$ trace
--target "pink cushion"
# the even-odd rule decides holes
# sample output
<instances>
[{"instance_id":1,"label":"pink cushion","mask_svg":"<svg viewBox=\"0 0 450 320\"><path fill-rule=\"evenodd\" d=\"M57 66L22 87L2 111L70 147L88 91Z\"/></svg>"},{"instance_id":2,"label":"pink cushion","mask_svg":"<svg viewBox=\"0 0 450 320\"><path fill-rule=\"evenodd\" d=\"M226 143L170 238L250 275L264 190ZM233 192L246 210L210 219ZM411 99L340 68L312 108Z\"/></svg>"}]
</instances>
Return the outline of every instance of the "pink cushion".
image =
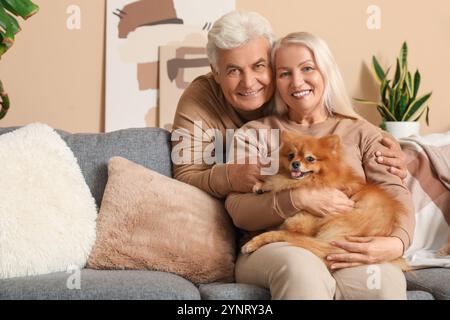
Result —
<instances>
[{"instance_id":1,"label":"pink cushion","mask_svg":"<svg viewBox=\"0 0 450 320\"><path fill-rule=\"evenodd\" d=\"M235 235L231 220L225 210L222 202L197 188L167 177L120 157L110 158L108 166L108 178L97 222L97 239L88 261L88 267L98 269L144 269L171 272L182 276L195 283L208 283L218 281L233 281L235 254Z\"/></svg>"}]
</instances>

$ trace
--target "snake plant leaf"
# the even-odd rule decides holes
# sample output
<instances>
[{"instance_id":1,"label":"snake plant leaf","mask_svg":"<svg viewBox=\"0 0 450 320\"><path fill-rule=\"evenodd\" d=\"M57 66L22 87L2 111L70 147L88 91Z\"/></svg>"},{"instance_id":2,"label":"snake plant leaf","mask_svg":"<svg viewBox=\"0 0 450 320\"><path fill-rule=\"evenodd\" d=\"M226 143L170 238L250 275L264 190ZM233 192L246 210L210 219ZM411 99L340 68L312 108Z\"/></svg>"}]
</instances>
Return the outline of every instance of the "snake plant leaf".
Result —
<instances>
[{"instance_id":1,"label":"snake plant leaf","mask_svg":"<svg viewBox=\"0 0 450 320\"><path fill-rule=\"evenodd\" d=\"M378 105L377 104L377 109L381 116L382 116L383 120L388 121L393 121L389 115L390 114L386 113L384 109Z\"/></svg>"},{"instance_id":2,"label":"snake plant leaf","mask_svg":"<svg viewBox=\"0 0 450 320\"><path fill-rule=\"evenodd\" d=\"M381 94L382 102L386 105L388 105L388 97L386 97L386 94L391 92L391 89L389 84L391 80L388 80L385 78L382 83L381 86L380 91L381 89Z\"/></svg>"},{"instance_id":3,"label":"snake plant leaf","mask_svg":"<svg viewBox=\"0 0 450 320\"><path fill-rule=\"evenodd\" d=\"M408 70L406 78L406 87L409 99L410 98L412 98L413 94L413 85L411 73Z\"/></svg>"},{"instance_id":4,"label":"snake plant leaf","mask_svg":"<svg viewBox=\"0 0 450 320\"><path fill-rule=\"evenodd\" d=\"M432 92L429 93L424 95L419 98L413 103L410 105L401 120L402 121L407 121L416 117L421 114L422 109L426 108L425 107L424 105L427 100L431 97L432 93Z\"/></svg>"},{"instance_id":5,"label":"snake plant leaf","mask_svg":"<svg viewBox=\"0 0 450 320\"><path fill-rule=\"evenodd\" d=\"M423 108L423 109L419 115L417 117L413 118L413 121L417 121L421 118L425 111L426 113L425 120L427 125L429 126L429 107L427 104L426 108Z\"/></svg>"},{"instance_id":6,"label":"snake plant leaf","mask_svg":"<svg viewBox=\"0 0 450 320\"><path fill-rule=\"evenodd\" d=\"M418 70L416 70L414 77L413 95L412 98L414 100L416 99L417 95L421 80L421 76Z\"/></svg>"},{"instance_id":7,"label":"snake plant leaf","mask_svg":"<svg viewBox=\"0 0 450 320\"><path fill-rule=\"evenodd\" d=\"M402 96L396 109L396 114L395 114L397 119L401 119L407 109L408 103L408 96L406 91Z\"/></svg>"},{"instance_id":8,"label":"snake plant leaf","mask_svg":"<svg viewBox=\"0 0 450 320\"><path fill-rule=\"evenodd\" d=\"M4 7L4 8L12 13L17 16L21 16L23 19L27 19L34 14L39 10L39 7L30 0L0 0L0 2Z\"/></svg>"},{"instance_id":9,"label":"snake plant leaf","mask_svg":"<svg viewBox=\"0 0 450 320\"><path fill-rule=\"evenodd\" d=\"M416 113L413 118L412 116L410 119L412 121L416 121L420 119L420 118L426 110L425 106L424 108L422 108L418 111L421 113L417 115Z\"/></svg>"},{"instance_id":10,"label":"snake plant leaf","mask_svg":"<svg viewBox=\"0 0 450 320\"><path fill-rule=\"evenodd\" d=\"M381 83L386 76L387 74L387 71L385 74L384 70L379 63L375 56L373 56L372 59L372 70L376 78Z\"/></svg>"},{"instance_id":11,"label":"snake plant leaf","mask_svg":"<svg viewBox=\"0 0 450 320\"><path fill-rule=\"evenodd\" d=\"M402 96L402 90L399 88L398 88L394 91L396 91L395 98L394 96L394 100L392 103L392 114L397 115L400 103ZM399 119L397 116L396 119Z\"/></svg>"},{"instance_id":12,"label":"snake plant leaf","mask_svg":"<svg viewBox=\"0 0 450 320\"><path fill-rule=\"evenodd\" d=\"M400 52L400 65L402 69L406 67L407 67L407 61L408 49L407 44L405 41L402 45Z\"/></svg>"},{"instance_id":13,"label":"snake plant leaf","mask_svg":"<svg viewBox=\"0 0 450 320\"><path fill-rule=\"evenodd\" d=\"M379 103L377 102L371 101L363 99L355 98L353 98L354 101L358 103L362 104L377 105Z\"/></svg>"},{"instance_id":14,"label":"snake plant leaf","mask_svg":"<svg viewBox=\"0 0 450 320\"><path fill-rule=\"evenodd\" d=\"M397 58L395 74L393 83L392 85L394 89L397 87L401 76L401 73L400 60Z\"/></svg>"},{"instance_id":15,"label":"snake plant leaf","mask_svg":"<svg viewBox=\"0 0 450 320\"><path fill-rule=\"evenodd\" d=\"M384 104L380 103L382 104L378 104L377 107L383 111L383 114L385 118L385 120L390 121L396 121L395 117Z\"/></svg>"},{"instance_id":16,"label":"snake plant leaf","mask_svg":"<svg viewBox=\"0 0 450 320\"><path fill-rule=\"evenodd\" d=\"M377 105L377 109L381 116L382 116L382 117L384 121L387 117L388 119L388 116L385 112L381 107Z\"/></svg>"},{"instance_id":17,"label":"snake plant leaf","mask_svg":"<svg viewBox=\"0 0 450 320\"><path fill-rule=\"evenodd\" d=\"M429 107L427 104L427 106L420 109L416 114L411 117L412 121L418 121L426 111L426 118L425 116L426 123L429 127Z\"/></svg>"}]
</instances>

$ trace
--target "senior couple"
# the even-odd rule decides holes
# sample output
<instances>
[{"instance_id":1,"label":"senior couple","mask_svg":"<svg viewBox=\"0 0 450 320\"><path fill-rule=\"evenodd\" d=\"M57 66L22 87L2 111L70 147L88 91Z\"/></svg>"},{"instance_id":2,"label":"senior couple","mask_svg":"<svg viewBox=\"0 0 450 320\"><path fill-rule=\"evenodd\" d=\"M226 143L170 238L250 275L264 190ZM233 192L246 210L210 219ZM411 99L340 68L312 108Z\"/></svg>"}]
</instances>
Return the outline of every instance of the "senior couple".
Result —
<instances>
[{"instance_id":1,"label":"senior couple","mask_svg":"<svg viewBox=\"0 0 450 320\"><path fill-rule=\"evenodd\" d=\"M358 175L381 186L401 201L408 210L397 229L388 237L353 237L335 244L347 252L329 255L333 272L329 271L322 260L307 250L282 242L269 244L248 255L240 254L236 262L235 277L237 282L252 284L270 289L272 299L406 299L406 282L402 270L388 262L403 255L411 242L415 223L411 195L402 182L407 173L402 152L397 143L383 136L380 130L357 115L353 109L338 68L326 43L315 35L303 32L289 34L276 42L270 25L265 18L256 13L233 11L216 21L208 35L207 52L212 72L194 80L181 96L175 117L173 130L184 131L187 138L197 142L183 150L193 156L192 163L173 165L174 178L195 186L219 198L224 198L226 208L236 226L245 232L258 231L278 226L287 218L303 210L321 217L331 214L344 214L353 208L354 202L337 189L307 190L301 189L259 194L252 193L252 187L261 180L259 164L208 163L202 159L203 151L215 140L211 130L218 130L225 138L227 129L250 128L254 129L267 128L295 131L299 133L318 137L335 133L341 137L346 159ZM370 270L376 270L378 277L374 286L369 284ZM200 125L206 139L194 134ZM275 96L282 99L275 104ZM376 268L368 268L368 264L374 264ZM174 146L182 141L173 141ZM193 146L202 144L202 149Z\"/></svg>"}]
</instances>

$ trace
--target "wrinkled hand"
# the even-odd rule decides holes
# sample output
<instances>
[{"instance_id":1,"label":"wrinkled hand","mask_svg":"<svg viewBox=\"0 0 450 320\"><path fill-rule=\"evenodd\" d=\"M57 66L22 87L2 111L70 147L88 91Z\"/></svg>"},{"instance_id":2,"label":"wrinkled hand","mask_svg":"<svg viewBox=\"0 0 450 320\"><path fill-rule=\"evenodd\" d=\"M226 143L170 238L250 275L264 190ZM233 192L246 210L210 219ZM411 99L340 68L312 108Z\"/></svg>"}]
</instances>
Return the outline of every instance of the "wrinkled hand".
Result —
<instances>
[{"instance_id":1,"label":"wrinkled hand","mask_svg":"<svg viewBox=\"0 0 450 320\"><path fill-rule=\"evenodd\" d=\"M386 166L389 167L389 172L401 178L401 179L405 179L407 175L406 159L405 155L397 143L388 138L384 137L381 141L382 144L388 148L388 150L378 151L375 153L377 162Z\"/></svg>"},{"instance_id":2,"label":"wrinkled hand","mask_svg":"<svg viewBox=\"0 0 450 320\"><path fill-rule=\"evenodd\" d=\"M292 196L294 204L297 208L319 217L324 217L330 214L336 214L349 212L354 209L354 201L350 200L344 193L339 190L333 188L317 189L309 189L299 188L292 191Z\"/></svg>"},{"instance_id":3,"label":"wrinkled hand","mask_svg":"<svg viewBox=\"0 0 450 320\"><path fill-rule=\"evenodd\" d=\"M344 249L348 253L341 253L331 254L327 256L327 259L331 265L331 269L334 270L368 264L375 264L395 260L403 255L403 243L399 238L395 237L346 237L346 241L332 241L331 244L337 247Z\"/></svg>"},{"instance_id":4,"label":"wrinkled hand","mask_svg":"<svg viewBox=\"0 0 450 320\"><path fill-rule=\"evenodd\" d=\"M236 192L246 193L253 192L253 188L255 184L261 184L260 166L257 164L227 164L227 170L228 178L230 182L232 190Z\"/></svg>"}]
</instances>

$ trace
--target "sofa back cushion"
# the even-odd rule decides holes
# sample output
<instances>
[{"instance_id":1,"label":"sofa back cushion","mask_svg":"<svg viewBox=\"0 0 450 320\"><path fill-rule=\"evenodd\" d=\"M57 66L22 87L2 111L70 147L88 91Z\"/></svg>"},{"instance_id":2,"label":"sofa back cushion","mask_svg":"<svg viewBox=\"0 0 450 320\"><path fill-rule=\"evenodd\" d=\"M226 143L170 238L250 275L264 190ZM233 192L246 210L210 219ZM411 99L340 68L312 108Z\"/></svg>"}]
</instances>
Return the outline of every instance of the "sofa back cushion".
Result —
<instances>
[{"instance_id":1,"label":"sofa back cushion","mask_svg":"<svg viewBox=\"0 0 450 320\"><path fill-rule=\"evenodd\" d=\"M156 128L130 128L107 133L80 133L72 134L64 131L58 130L57 131L71 149L77 159L85 179L95 200L98 208L100 207L104 191L108 176L107 168L109 159L115 156L121 156L152 170L166 176L171 176L171 161L170 154L171 150L170 141L170 133L164 129ZM12 131L18 127L11 127L9 128L0 128L0 135Z\"/></svg>"}]
</instances>

